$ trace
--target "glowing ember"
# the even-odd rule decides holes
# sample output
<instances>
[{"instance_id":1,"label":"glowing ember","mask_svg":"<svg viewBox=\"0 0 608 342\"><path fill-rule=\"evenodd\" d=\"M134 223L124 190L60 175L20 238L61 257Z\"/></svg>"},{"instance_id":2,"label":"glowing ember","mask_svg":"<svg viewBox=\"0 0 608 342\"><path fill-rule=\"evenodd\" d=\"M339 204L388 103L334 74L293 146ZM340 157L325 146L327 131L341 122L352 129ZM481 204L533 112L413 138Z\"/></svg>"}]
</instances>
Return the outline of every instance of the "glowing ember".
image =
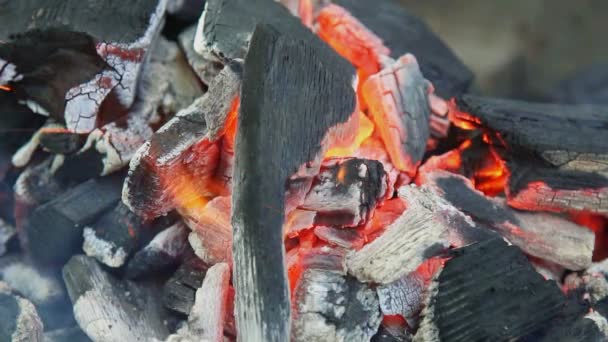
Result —
<instances>
[{"instance_id":1,"label":"glowing ember","mask_svg":"<svg viewBox=\"0 0 608 342\"><path fill-rule=\"evenodd\" d=\"M326 159L332 158L336 158L349 157L354 156L356 151L366 139L370 137L374 129L374 126L372 122L366 115L359 111L357 115L357 119L358 119L356 135L354 141L350 144L346 144L343 146L339 146L341 145L331 147L326 153L325 156Z\"/></svg>"},{"instance_id":2,"label":"glowing ember","mask_svg":"<svg viewBox=\"0 0 608 342\"><path fill-rule=\"evenodd\" d=\"M5 91L12 91L12 88L10 86L6 85L0 85L0 90Z\"/></svg>"}]
</instances>

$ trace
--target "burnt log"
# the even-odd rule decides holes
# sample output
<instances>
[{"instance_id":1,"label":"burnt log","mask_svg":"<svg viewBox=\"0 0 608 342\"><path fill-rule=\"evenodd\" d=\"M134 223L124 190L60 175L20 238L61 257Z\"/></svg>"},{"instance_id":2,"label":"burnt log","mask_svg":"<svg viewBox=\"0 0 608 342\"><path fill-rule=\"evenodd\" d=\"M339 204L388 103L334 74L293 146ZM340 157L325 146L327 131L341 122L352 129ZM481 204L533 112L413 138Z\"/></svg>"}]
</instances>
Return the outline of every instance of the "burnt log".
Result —
<instances>
[{"instance_id":1,"label":"burnt log","mask_svg":"<svg viewBox=\"0 0 608 342\"><path fill-rule=\"evenodd\" d=\"M354 111L356 100L352 84L354 77L354 69L287 13L289 24L287 28L278 30L268 25L257 25L245 62L245 71L241 93L241 103L235 147L232 214L234 270L234 281L236 293L236 321L239 338L255 341L281 341L289 339L290 304L284 262L283 231L287 180L303 165L313 162L331 145L332 139L340 139L344 133L342 123L346 123ZM245 1L248 7L260 1ZM286 136L290 144L283 143Z\"/></svg>"},{"instance_id":2,"label":"burnt log","mask_svg":"<svg viewBox=\"0 0 608 342\"><path fill-rule=\"evenodd\" d=\"M112 93L119 104L126 109L133 103L138 75L148 49L162 26L166 1L137 1L126 11L116 11L119 2L76 1L60 4L35 0L27 0L16 3L6 2L0 8L0 19L4 24L0 33L0 40L11 41L0 48L0 85L8 84L16 89L17 94L33 111L52 116L59 120L65 120L68 129L79 132L89 132L97 126L97 115L105 99Z\"/></svg>"},{"instance_id":3,"label":"burnt log","mask_svg":"<svg viewBox=\"0 0 608 342\"><path fill-rule=\"evenodd\" d=\"M430 110L427 95L430 89L430 85L421 74L416 59L413 55L404 55L391 65L385 68L378 73L370 76L363 86L362 93L374 121L379 131L393 164L398 169L405 172L412 177L416 174L417 168L423 157L427 142L430 136L429 125Z\"/></svg>"},{"instance_id":4,"label":"burnt log","mask_svg":"<svg viewBox=\"0 0 608 342\"><path fill-rule=\"evenodd\" d=\"M428 189L421 189L411 186L404 186L399 189L399 197L405 200L407 208L400 217L387 227L385 231L377 238L358 250L349 252L346 262L349 272L361 281L388 284L413 271L425 260L446 251L451 245L460 246L476 241L487 239L492 235L477 226L464 214Z\"/></svg>"},{"instance_id":5,"label":"burnt log","mask_svg":"<svg viewBox=\"0 0 608 342\"><path fill-rule=\"evenodd\" d=\"M313 185L310 191L299 208L317 212L315 223L324 225L348 227L358 226L367 222L373 213L376 206L387 194L387 176L380 161L352 158L351 159L326 161L322 166L320 172L313 180Z\"/></svg>"},{"instance_id":6,"label":"burnt log","mask_svg":"<svg viewBox=\"0 0 608 342\"><path fill-rule=\"evenodd\" d=\"M120 199L120 188L122 181L121 175L96 179L92 179L77 186L63 193L55 199L36 208L31 214L25 227L29 252L33 259L41 263L50 264L66 262L75 252L80 251L83 241L83 228L98 218L106 211L112 208Z\"/></svg>"},{"instance_id":7,"label":"burnt log","mask_svg":"<svg viewBox=\"0 0 608 342\"><path fill-rule=\"evenodd\" d=\"M548 325L564 306L565 299L555 282L546 280L534 270L524 255L517 247L508 245L501 238L484 241L451 251L451 257L430 285L428 298L420 327L413 341L432 341L513 340L527 335Z\"/></svg>"},{"instance_id":8,"label":"burnt log","mask_svg":"<svg viewBox=\"0 0 608 342\"><path fill-rule=\"evenodd\" d=\"M444 99L448 99L461 94L467 90L473 79L473 74L450 49L428 26L424 21L411 13L397 0L384 0L380 2L373 2L354 0L333 0L332 2L344 8L357 19L362 22L364 26L378 36L390 51L390 56L395 59L407 53L412 54L419 60L422 73L435 87L438 95Z\"/></svg>"},{"instance_id":9,"label":"burnt log","mask_svg":"<svg viewBox=\"0 0 608 342\"><path fill-rule=\"evenodd\" d=\"M187 315L190 313L195 301L195 293L201 286L208 268L201 260L193 256L186 259L182 264L165 284L163 290L162 301L165 307L177 312Z\"/></svg>"},{"instance_id":10,"label":"burnt log","mask_svg":"<svg viewBox=\"0 0 608 342\"><path fill-rule=\"evenodd\" d=\"M80 255L71 258L69 262L63 267L63 277L71 300L74 306L74 315L79 325L88 336L95 341L150 341L155 339L162 340L169 334L165 325L164 326L156 289L152 286L132 283L128 281L121 281L104 271L94 259Z\"/></svg>"},{"instance_id":11,"label":"burnt log","mask_svg":"<svg viewBox=\"0 0 608 342\"><path fill-rule=\"evenodd\" d=\"M590 266L594 247L594 235L592 231L559 216L543 213L528 213L511 209L502 201L489 198L475 189L469 180L461 176L441 171L435 171L425 176L429 180L427 184L438 190L442 197L459 209L479 222L488 226L530 255L558 264L572 270L582 270Z\"/></svg>"}]
</instances>

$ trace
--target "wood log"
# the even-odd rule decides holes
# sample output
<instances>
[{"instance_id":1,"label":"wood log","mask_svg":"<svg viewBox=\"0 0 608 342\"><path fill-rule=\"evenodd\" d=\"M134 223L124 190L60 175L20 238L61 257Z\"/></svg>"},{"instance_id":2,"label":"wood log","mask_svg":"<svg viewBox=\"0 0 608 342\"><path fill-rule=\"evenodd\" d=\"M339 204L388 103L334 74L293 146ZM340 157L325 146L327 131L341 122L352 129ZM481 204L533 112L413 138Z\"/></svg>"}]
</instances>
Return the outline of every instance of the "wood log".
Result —
<instances>
[{"instance_id":1,"label":"wood log","mask_svg":"<svg viewBox=\"0 0 608 342\"><path fill-rule=\"evenodd\" d=\"M547 260L572 270L582 270L590 266L594 247L594 235L592 231L558 216L542 213L528 213L514 210L505 205L503 201L490 199L475 189L469 180L461 176L442 171L435 171L426 175L429 185L438 190L440 195L453 205L479 222L489 226L501 235L530 255Z\"/></svg>"},{"instance_id":2,"label":"wood log","mask_svg":"<svg viewBox=\"0 0 608 342\"><path fill-rule=\"evenodd\" d=\"M162 340L169 334L164 324L157 295L153 288L125 281L120 281L104 271L94 259L80 255L71 258L69 262L64 266L63 275L70 298L74 306L74 315L79 325L88 336L95 341L148 341L156 339Z\"/></svg>"},{"instance_id":3,"label":"wood log","mask_svg":"<svg viewBox=\"0 0 608 342\"><path fill-rule=\"evenodd\" d=\"M292 340L297 341L368 341L376 333L381 321L378 299L376 293L366 284L359 283L356 279L332 270L310 268L304 271L298 283L295 295L295 308L293 325Z\"/></svg>"},{"instance_id":4,"label":"wood log","mask_svg":"<svg viewBox=\"0 0 608 342\"><path fill-rule=\"evenodd\" d=\"M215 78L207 93L195 101L187 108L181 111L154 134L151 139L139 148L130 162L129 171L123 190L123 201L132 211L145 218L154 218L185 204L179 201L189 201L191 206L198 207L195 202L200 201L202 205L208 202L204 199L207 178L214 172L217 165L218 153L219 148L216 143L223 133L225 122L240 88L242 73L242 65L238 63L231 63ZM187 197L180 199L176 201L176 197Z\"/></svg>"},{"instance_id":5,"label":"wood log","mask_svg":"<svg viewBox=\"0 0 608 342\"><path fill-rule=\"evenodd\" d=\"M410 186L404 186L399 189L399 197L405 200L408 209L377 238L360 249L349 253L346 262L349 272L361 281L388 284L415 270L424 260L443 252L452 245L461 246L476 241L487 239L491 234L478 227L464 214L428 189L420 189Z\"/></svg>"},{"instance_id":6,"label":"wood log","mask_svg":"<svg viewBox=\"0 0 608 342\"><path fill-rule=\"evenodd\" d=\"M120 174L109 177L89 180L63 193L55 199L36 208L29 217L25 230L29 245L29 252L33 259L38 262L47 264L62 263L68 260L73 254L81 249L83 238L83 227L91 223L106 211L114 206L120 199L120 188L123 178Z\"/></svg>"},{"instance_id":7,"label":"wood log","mask_svg":"<svg viewBox=\"0 0 608 342\"><path fill-rule=\"evenodd\" d=\"M390 56L395 59L407 53L413 54L419 60L422 73L434 86L439 96L446 99L459 95L466 91L473 79L473 74L450 49L428 26L425 22L411 13L397 0L387 0L380 2L372 2L353 0L333 0L332 2L344 8L367 28L380 38L390 51Z\"/></svg>"},{"instance_id":8,"label":"wood log","mask_svg":"<svg viewBox=\"0 0 608 342\"><path fill-rule=\"evenodd\" d=\"M373 75L364 83L362 90L363 97L367 103L374 122L379 131L391 159L396 168L407 173L413 177L424 154L427 141L430 135L429 128L429 122L430 110L427 98L429 91L429 85L422 75L415 57L409 54L401 57L393 64Z\"/></svg>"},{"instance_id":9,"label":"wood log","mask_svg":"<svg viewBox=\"0 0 608 342\"><path fill-rule=\"evenodd\" d=\"M180 313L187 315L189 314L195 301L195 293L201 286L208 268L201 260L193 256L186 259L169 280L165 284L163 291L162 301L165 307Z\"/></svg>"},{"instance_id":10,"label":"wood log","mask_svg":"<svg viewBox=\"0 0 608 342\"><path fill-rule=\"evenodd\" d=\"M525 257L517 247L509 245L499 238L484 241L452 251L449 259L430 285L430 295L422 313L423 317L420 327L415 336L414 341L435 341L510 340L525 336L544 327L559 313L565 302L565 298L554 282L545 280L534 270Z\"/></svg>"},{"instance_id":11,"label":"wood log","mask_svg":"<svg viewBox=\"0 0 608 342\"><path fill-rule=\"evenodd\" d=\"M8 81L19 91L20 95L33 110L49 114L59 119L65 119L68 129L86 133L96 127L97 115L105 98L112 92L123 107L127 108L133 103L137 78L147 50L162 26L166 1L139 1L132 4L129 11L116 12L117 2L76 1L59 6L55 3L28 0L17 3L3 3L1 21L6 24L0 32L0 40L6 40L15 33L21 33L9 44L0 48L1 82L4 86Z\"/></svg>"},{"instance_id":12,"label":"wood log","mask_svg":"<svg viewBox=\"0 0 608 342\"><path fill-rule=\"evenodd\" d=\"M125 278L134 279L161 273L178 265L186 250L187 246L188 229L183 222L179 221L159 233L143 248L135 253L128 263L125 272Z\"/></svg>"},{"instance_id":13,"label":"wood log","mask_svg":"<svg viewBox=\"0 0 608 342\"><path fill-rule=\"evenodd\" d=\"M302 165L317 159L331 143L331 139L340 139L343 127L338 124L347 122L355 108L355 96L352 86L354 71L351 66L319 41L288 13L291 24L281 33L271 26L259 25L253 35L245 63L245 71L241 93L241 103L235 149L232 214L234 270L234 281L236 293L236 317L238 338L254 341L283 341L289 338L290 305L284 263L283 233L286 181ZM289 137L289 144L283 143L285 137ZM212 8L212 1L207 8ZM259 1L247 2L253 4Z\"/></svg>"},{"instance_id":14,"label":"wood log","mask_svg":"<svg viewBox=\"0 0 608 342\"><path fill-rule=\"evenodd\" d=\"M383 198L387 196L388 180L381 163L373 160L350 158L351 159L327 161L322 165L320 172L313 180L313 186L298 208L317 212L315 220L316 224L346 227L353 227L366 223L373 213L376 206Z\"/></svg>"},{"instance_id":15,"label":"wood log","mask_svg":"<svg viewBox=\"0 0 608 342\"><path fill-rule=\"evenodd\" d=\"M25 299L5 292L0 292L0 340L4 341L19 342L42 342L43 325L33 304Z\"/></svg>"}]
</instances>

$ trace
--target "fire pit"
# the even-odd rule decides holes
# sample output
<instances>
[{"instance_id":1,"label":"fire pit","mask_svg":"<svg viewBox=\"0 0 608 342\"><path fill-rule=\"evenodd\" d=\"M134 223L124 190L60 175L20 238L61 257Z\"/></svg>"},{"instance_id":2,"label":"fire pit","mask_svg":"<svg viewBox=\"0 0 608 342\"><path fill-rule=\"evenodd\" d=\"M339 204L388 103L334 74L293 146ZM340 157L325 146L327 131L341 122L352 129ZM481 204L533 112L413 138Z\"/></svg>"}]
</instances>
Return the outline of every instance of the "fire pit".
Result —
<instances>
[{"instance_id":1,"label":"fire pit","mask_svg":"<svg viewBox=\"0 0 608 342\"><path fill-rule=\"evenodd\" d=\"M480 96L469 90L474 75L426 25L394 0L372 2L353 0L220 0L198 1L137 0L126 8L116 1L58 1L23 0L0 3L0 104L0 341L602 341L608 339L608 275L606 239L608 200L608 107L591 104L534 103ZM190 27L166 20L165 16L199 20Z\"/></svg>"}]
</instances>

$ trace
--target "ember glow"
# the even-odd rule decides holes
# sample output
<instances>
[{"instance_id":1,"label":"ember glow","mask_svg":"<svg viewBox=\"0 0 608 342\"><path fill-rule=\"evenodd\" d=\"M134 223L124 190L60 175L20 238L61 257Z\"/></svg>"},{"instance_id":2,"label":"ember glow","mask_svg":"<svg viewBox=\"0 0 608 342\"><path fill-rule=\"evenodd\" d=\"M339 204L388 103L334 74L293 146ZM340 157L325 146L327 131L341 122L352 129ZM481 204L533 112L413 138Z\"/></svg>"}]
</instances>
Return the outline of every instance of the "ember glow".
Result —
<instances>
[{"instance_id":1,"label":"ember glow","mask_svg":"<svg viewBox=\"0 0 608 342\"><path fill-rule=\"evenodd\" d=\"M5 91L10 91L8 92L12 91L12 88L10 86L6 85L0 85L0 90Z\"/></svg>"}]
</instances>

